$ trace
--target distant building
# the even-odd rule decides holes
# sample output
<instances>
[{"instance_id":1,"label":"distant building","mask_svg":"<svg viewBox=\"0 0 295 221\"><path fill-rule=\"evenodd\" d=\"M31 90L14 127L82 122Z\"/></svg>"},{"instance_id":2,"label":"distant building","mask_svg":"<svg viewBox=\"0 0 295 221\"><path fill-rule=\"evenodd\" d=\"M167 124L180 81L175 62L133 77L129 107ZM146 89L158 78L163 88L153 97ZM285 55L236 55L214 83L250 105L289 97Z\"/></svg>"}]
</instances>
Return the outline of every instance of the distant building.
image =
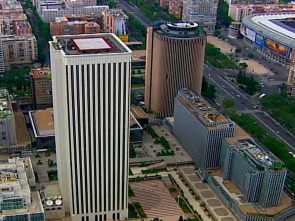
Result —
<instances>
[{"instance_id":1,"label":"distant building","mask_svg":"<svg viewBox=\"0 0 295 221\"><path fill-rule=\"evenodd\" d=\"M34 136L34 141L35 145L38 149L42 149L55 148L55 138L54 140L55 134L54 129L53 112L53 108L48 108L44 110L42 110L30 111L29 114L32 127Z\"/></svg>"},{"instance_id":2,"label":"distant building","mask_svg":"<svg viewBox=\"0 0 295 221\"><path fill-rule=\"evenodd\" d=\"M278 3L278 0L226 0L226 1L229 5L238 4L273 4Z\"/></svg>"},{"instance_id":3,"label":"distant building","mask_svg":"<svg viewBox=\"0 0 295 221\"><path fill-rule=\"evenodd\" d=\"M81 15L100 14L104 11L109 9L109 6L105 5L99 6L96 5L92 6L86 5L84 4L86 3L81 0L76 1L72 0L69 0L65 2L58 0L49 1L37 0L36 3L36 8L37 12L41 19L45 22L54 22L56 17L62 17L65 15Z\"/></svg>"},{"instance_id":4,"label":"distant building","mask_svg":"<svg viewBox=\"0 0 295 221\"><path fill-rule=\"evenodd\" d=\"M104 32L117 34L116 35L122 40L125 41L129 41L128 32L128 28L127 23L129 18L128 17L123 11L122 9L110 9L103 12L104 24Z\"/></svg>"},{"instance_id":5,"label":"distant building","mask_svg":"<svg viewBox=\"0 0 295 221\"><path fill-rule=\"evenodd\" d=\"M270 207L279 206L284 185L287 171L282 162L266 149L261 147L251 139L244 139L228 138L222 143L221 159L220 161L224 176L226 179L230 179L243 193L243 199L247 202L259 202L260 205L265 208Z\"/></svg>"},{"instance_id":6,"label":"distant building","mask_svg":"<svg viewBox=\"0 0 295 221\"><path fill-rule=\"evenodd\" d=\"M183 0L170 0L169 3L169 13L175 16L180 19L182 19L183 9Z\"/></svg>"},{"instance_id":7,"label":"distant building","mask_svg":"<svg viewBox=\"0 0 295 221\"><path fill-rule=\"evenodd\" d=\"M93 34L100 33L100 25L95 22L79 21L75 21L71 22L67 21L63 21L59 22L51 22L50 25L50 32L52 36L60 35L64 35L83 34Z\"/></svg>"},{"instance_id":8,"label":"distant building","mask_svg":"<svg viewBox=\"0 0 295 221\"><path fill-rule=\"evenodd\" d=\"M295 97L295 50L291 50L293 51L290 54L290 61L289 72L287 81L287 85L288 91L291 95L293 97Z\"/></svg>"},{"instance_id":9,"label":"distant building","mask_svg":"<svg viewBox=\"0 0 295 221\"><path fill-rule=\"evenodd\" d=\"M241 36L240 31L241 26L241 22L231 22L231 25L230 23L229 29L228 36L232 38L239 38L237 37Z\"/></svg>"},{"instance_id":10,"label":"distant building","mask_svg":"<svg viewBox=\"0 0 295 221\"><path fill-rule=\"evenodd\" d=\"M32 34L29 34L25 35L7 35L1 36L2 48L2 50L0 50L2 53L4 64L5 67L8 67L13 64L28 64L33 62L38 59L38 55L37 42L35 36Z\"/></svg>"},{"instance_id":11,"label":"distant building","mask_svg":"<svg viewBox=\"0 0 295 221\"><path fill-rule=\"evenodd\" d=\"M183 3L183 12L182 19L184 22L197 23L206 31L210 33L214 32L217 18L217 11L218 3L214 0L205 0L201 1L197 0L184 0Z\"/></svg>"},{"instance_id":12,"label":"distant building","mask_svg":"<svg viewBox=\"0 0 295 221\"><path fill-rule=\"evenodd\" d=\"M0 92L0 146L7 146L16 145L17 142L16 129L15 121L13 112L8 91L8 90L5 89L1 89Z\"/></svg>"},{"instance_id":13,"label":"distant building","mask_svg":"<svg viewBox=\"0 0 295 221\"><path fill-rule=\"evenodd\" d=\"M27 16L23 13L19 13L21 14L16 14L0 15L0 34L3 35L12 35L17 33L17 29L16 24L18 23L27 22ZM26 27L28 25L31 31L30 25L26 23L25 24Z\"/></svg>"},{"instance_id":14,"label":"distant building","mask_svg":"<svg viewBox=\"0 0 295 221\"><path fill-rule=\"evenodd\" d=\"M169 0L159 0L159 3L160 7L165 8L163 9L168 9L169 5Z\"/></svg>"},{"instance_id":15,"label":"distant building","mask_svg":"<svg viewBox=\"0 0 295 221\"><path fill-rule=\"evenodd\" d=\"M173 132L188 152L193 159L196 165L203 171L207 168L214 167L219 167L220 163L220 158L222 139L226 137L233 137L235 133L235 123L219 113L205 101L203 97L188 89L181 89L175 100Z\"/></svg>"},{"instance_id":16,"label":"distant building","mask_svg":"<svg viewBox=\"0 0 295 221\"><path fill-rule=\"evenodd\" d=\"M173 24L161 24L163 25L148 28L147 39L147 56L146 67L145 90L145 105L147 109L155 112L164 116L173 116L174 100L178 92L182 88L191 88L198 93L201 93L201 89L203 73L203 68L206 40L206 36L199 32L198 24L194 23L177 23Z\"/></svg>"},{"instance_id":17,"label":"distant building","mask_svg":"<svg viewBox=\"0 0 295 221\"><path fill-rule=\"evenodd\" d=\"M49 68L40 68L36 69L32 69L30 73L31 78L32 98L32 102L34 109L43 109L48 107L52 107L53 103L52 98L52 90L51 73L51 69Z\"/></svg>"},{"instance_id":18,"label":"distant building","mask_svg":"<svg viewBox=\"0 0 295 221\"><path fill-rule=\"evenodd\" d=\"M0 195L1 199L0 204L1 210L0 215L2 219L7 221L18 220L26 220L45 221L44 212L41 200L38 191L37 192L35 177L30 158L14 158L6 160L0 160L0 172L1 178Z\"/></svg>"},{"instance_id":19,"label":"distant building","mask_svg":"<svg viewBox=\"0 0 295 221\"><path fill-rule=\"evenodd\" d=\"M254 9L252 5L243 5L237 4L239 5L230 5L229 7L228 16L230 16L233 20L237 22L241 22L243 18L253 14Z\"/></svg>"}]
</instances>

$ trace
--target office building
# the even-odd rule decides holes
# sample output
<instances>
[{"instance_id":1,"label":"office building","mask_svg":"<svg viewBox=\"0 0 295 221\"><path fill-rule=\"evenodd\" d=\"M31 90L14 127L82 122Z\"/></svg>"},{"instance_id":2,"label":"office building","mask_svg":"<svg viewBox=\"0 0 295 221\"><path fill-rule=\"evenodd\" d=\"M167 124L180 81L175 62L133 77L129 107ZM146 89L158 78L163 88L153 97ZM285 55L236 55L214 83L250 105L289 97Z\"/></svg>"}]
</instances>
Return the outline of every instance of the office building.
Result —
<instances>
[{"instance_id":1,"label":"office building","mask_svg":"<svg viewBox=\"0 0 295 221\"><path fill-rule=\"evenodd\" d=\"M190 88L199 93L201 93L201 89L203 73L203 68L206 40L206 36L200 33L199 30L198 24L194 23L177 23L173 24L164 24L157 26L148 28L147 41L146 75L145 82L145 104L146 108L163 116L173 116L174 100L178 92L182 88Z\"/></svg>"},{"instance_id":2,"label":"office building","mask_svg":"<svg viewBox=\"0 0 295 221\"><path fill-rule=\"evenodd\" d=\"M1 219L7 221L20 220L24 220L45 221L44 212L41 200L38 191L37 192L35 177L30 158L13 158L9 159L0 161L0 173L1 177L0 196L1 199L0 204L1 209L0 213Z\"/></svg>"},{"instance_id":3,"label":"office building","mask_svg":"<svg viewBox=\"0 0 295 221\"><path fill-rule=\"evenodd\" d=\"M16 129L14 115L10 101L10 97L7 89L1 89L0 92L0 146L8 146L17 144Z\"/></svg>"},{"instance_id":4,"label":"office building","mask_svg":"<svg viewBox=\"0 0 295 221\"><path fill-rule=\"evenodd\" d=\"M51 73L51 69L46 67L42 68L32 69L30 73L31 79L32 98L32 102L34 109L43 109L48 107L52 107L53 104L52 99L52 90Z\"/></svg>"},{"instance_id":5,"label":"office building","mask_svg":"<svg viewBox=\"0 0 295 221\"><path fill-rule=\"evenodd\" d=\"M194 23L198 23L205 31L209 33L213 33L214 32L217 18L217 10L218 4L219 3L214 0L184 0L183 3L183 13L182 20L185 22Z\"/></svg>"},{"instance_id":6,"label":"office building","mask_svg":"<svg viewBox=\"0 0 295 221\"><path fill-rule=\"evenodd\" d=\"M219 113L213 108L198 94L188 89L181 89L175 100L175 102L173 132L188 152L193 159L197 167L198 167L203 171L207 168L219 166L221 149L222 139L225 137L232 137L235 133L235 123L230 120Z\"/></svg>"},{"instance_id":7,"label":"office building","mask_svg":"<svg viewBox=\"0 0 295 221\"><path fill-rule=\"evenodd\" d=\"M128 19L129 19L127 15L124 13L122 9L111 9L103 12L104 24L104 31L108 33L113 33L117 35L121 40L125 41L129 41L127 26Z\"/></svg>"},{"instance_id":8,"label":"office building","mask_svg":"<svg viewBox=\"0 0 295 221\"><path fill-rule=\"evenodd\" d=\"M225 139L222 145L221 157L220 161L224 176L226 179L230 179L243 193L243 199L247 202L259 202L260 205L264 207L271 207L278 206L280 203L282 193L287 171L281 161L276 158L271 152L267 153L268 150L257 144L251 139L242 139L228 138L230 139Z\"/></svg>"},{"instance_id":9,"label":"office building","mask_svg":"<svg viewBox=\"0 0 295 221\"><path fill-rule=\"evenodd\" d=\"M1 36L2 47L1 51L5 67L9 67L13 64L28 64L33 62L38 59L38 55L37 42L35 36L32 34L28 34L26 35L7 35Z\"/></svg>"},{"instance_id":10,"label":"office building","mask_svg":"<svg viewBox=\"0 0 295 221\"><path fill-rule=\"evenodd\" d=\"M129 139L130 95L131 51L116 35L108 33L95 35L55 36L50 44L54 116L58 172L60 187L66 210L70 212L72 221L120 220L128 217L128 183Z\"/></svg>"}]
</instances>

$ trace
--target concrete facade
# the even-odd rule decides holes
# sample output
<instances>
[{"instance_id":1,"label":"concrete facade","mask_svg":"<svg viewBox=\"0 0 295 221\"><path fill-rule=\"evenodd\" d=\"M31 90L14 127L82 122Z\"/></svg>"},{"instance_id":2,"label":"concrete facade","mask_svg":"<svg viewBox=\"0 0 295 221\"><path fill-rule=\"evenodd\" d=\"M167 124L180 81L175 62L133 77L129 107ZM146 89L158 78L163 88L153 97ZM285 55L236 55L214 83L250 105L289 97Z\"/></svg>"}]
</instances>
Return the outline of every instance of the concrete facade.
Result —
<instances>
[{"instance_id":1,"label":"concrete facade","mask_svg":"<svg viewBox=\"0 0 295 221\"><path fill-rule=\"evenodd\" d=\"M64 200L66 211L70 211L72 221L123 220L128 217L128 184L130 105L131 51L115 34L98 34L90 35L59 36L54 38L50 45L53 94L54 119L57 156L57 163L60 189Z\"/></svg>"},{"instance_id":2,"label":"concrete facade","mask_svg":"<svg viewBox=\"0 0 295 221\"><path fill-rule=\"evenodd\" d=\"M206 42L206 36L199 33L198 24L180 23L176 24L165 24L155 27L149 27L147 37L147 51L146 68L145 91L145 104L146 108L162 115L163 116L173 116L174 100L178 92L182 88L190 88L199 93L201 92L205 48Z\"/></svg>"}]
</instances>

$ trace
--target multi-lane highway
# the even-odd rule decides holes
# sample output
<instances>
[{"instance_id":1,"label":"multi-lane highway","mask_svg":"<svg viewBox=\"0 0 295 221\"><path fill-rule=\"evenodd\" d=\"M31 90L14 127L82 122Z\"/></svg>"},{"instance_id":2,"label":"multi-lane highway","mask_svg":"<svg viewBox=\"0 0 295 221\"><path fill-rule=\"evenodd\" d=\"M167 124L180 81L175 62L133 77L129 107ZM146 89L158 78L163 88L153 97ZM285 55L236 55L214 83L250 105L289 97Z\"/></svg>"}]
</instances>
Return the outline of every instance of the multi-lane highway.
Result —
<instances>
[{"instance_id":1,"label":"multi-lane highway","mask_svg":"<svg viewBox=\"0 0 295 221\"><path fill-rule=\"evenodd\" d=\"M141 12L134 4L126 2L125 0L116 0L116 1L118 5L123 7L126 11L134 15L135 18L139 21L146 27L153 26L153 22L152 22L144 16Z\"/></svg>"}]
</instances>

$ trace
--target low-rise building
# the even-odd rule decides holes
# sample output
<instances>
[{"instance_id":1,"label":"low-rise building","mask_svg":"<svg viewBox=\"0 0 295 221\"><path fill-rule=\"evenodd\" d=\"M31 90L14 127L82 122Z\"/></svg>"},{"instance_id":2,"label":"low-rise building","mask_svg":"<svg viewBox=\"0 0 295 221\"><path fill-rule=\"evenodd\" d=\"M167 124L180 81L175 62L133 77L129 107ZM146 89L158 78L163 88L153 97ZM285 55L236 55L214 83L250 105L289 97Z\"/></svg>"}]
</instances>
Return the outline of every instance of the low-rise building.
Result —
<instances>
[{"instance_id":1,"label":"low-rise building","mask_svg":"<svg viewBox=\"0 0 295 221\"><path fill-rule=\"evenodd\" d=\"M52 98L52 88L51 73L51 69L49 68L40 68L36 69L32 69L30 73L31 79L32 99L33 108L36 109L41 109L49 107L52 107L53 103Z\"/></svg>"},{"instance_id":2,"label":"low-rise building","mask_svg":"<svg viewBox=\"0 0 295 221\"><path fill-rule=\"evenodd\" d=\"M100 33L100 25L95 22L79 21L75 21L71 22L67 21L63 21L59 22L51 22L50 25L50 32L52 36L61 35L67 35L86 34L91 34Z\"/></svg>"},{"instance_id":3,"label":"low-rise building","mask_svg":"<svg viewBox=\"0 0 295 221\"><path fill-rule=\"evenodd\" d=\"M235 123L218 112L202 97L191 90L187 89L181 89L175 99L174 112L173 132L193 159L196 165L203 171L207 168L215 167L219 167L221 149L222 139L226 137L233 137L235 133Z\"/></svg>"},{"instance_id":4,"label":"low-rise building","mask_svg":"<svg viewBox=\"0 0 295 221\"><path fill-rule=\"evenodd\" d=\"M6 160L0 160L0 173L1 177L0 194L0 204L1 210L0 215L2 219L7 221L20 220L30 220L41 221L45 220L44 213L41 200L38 192L36 187L36 183L34 174L30 158L14 158Z\"/></svg>"},{"instance_id":5,"label":"low-rise building","mask_svg":"<svg viewBox=\"0 0 295 221\"><path fill-rule=\"evenodd\" d=\"M232 38L239 38L237 37L241 36L240 31L241 26L241 22L231 22L231 25L230 23L229 29L228 36Z\"/></svg>"}]
</instances>

